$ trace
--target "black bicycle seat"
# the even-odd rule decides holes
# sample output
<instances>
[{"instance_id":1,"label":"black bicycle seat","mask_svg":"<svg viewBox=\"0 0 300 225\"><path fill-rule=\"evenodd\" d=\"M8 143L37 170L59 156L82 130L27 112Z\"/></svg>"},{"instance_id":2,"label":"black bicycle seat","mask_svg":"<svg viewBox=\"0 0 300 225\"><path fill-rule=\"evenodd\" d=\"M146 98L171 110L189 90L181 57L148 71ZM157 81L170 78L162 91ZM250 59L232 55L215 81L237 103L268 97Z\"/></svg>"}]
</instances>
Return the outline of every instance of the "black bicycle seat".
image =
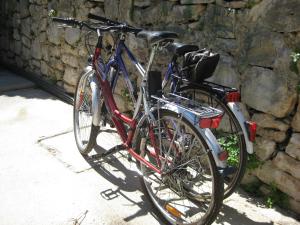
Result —
<instances>
[{"instance_id":1,"label":"black bicycle seat","mask_svg":"<svg viewBox=\"0 0 300 225\"><path fill-rule=\"evenodd\" d=\"M166 31L142 31L138 33L137 36L139 38L145 39L151 44L161 41L166 40L172 40L178 38L178 34L174 32Z\"/></svg>"},{"instance_id":2,"label":"black bicycle seat","mask_svg":"<svg viewBox=\"0 0 300 225\"><path fill-rule=\"evenodd\" d=\"M193 45L181 43L174 42L169 44L166 47L166 49L172 53L177 55L179 56L183 56L185 53L199 50L199 47L197 45Z\"/></svg>"}]
</instances>

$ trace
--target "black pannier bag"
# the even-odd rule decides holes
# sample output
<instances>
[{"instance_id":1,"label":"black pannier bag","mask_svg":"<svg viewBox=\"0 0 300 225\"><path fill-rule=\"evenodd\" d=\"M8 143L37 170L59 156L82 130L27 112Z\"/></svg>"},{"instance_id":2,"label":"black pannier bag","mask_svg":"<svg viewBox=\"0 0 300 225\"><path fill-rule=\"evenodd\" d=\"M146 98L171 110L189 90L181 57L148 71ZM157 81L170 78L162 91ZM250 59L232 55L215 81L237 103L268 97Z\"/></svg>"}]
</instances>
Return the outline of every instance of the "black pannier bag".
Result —
<instances>
[{"instance_id":1,"label":"black pannier bag","mask_svg":"<svg viewBox=\"0 0 300 225\"><path fill-rule=\"evenodd\" d=\"M201 50L190 52L185 54L184 57L182 67L182 71L185 78L193 82L197 82L198 83L212 76L217 66L220 56L218 53L214 53L206 49L201 49Z\"/></svg>"}]
</instances>

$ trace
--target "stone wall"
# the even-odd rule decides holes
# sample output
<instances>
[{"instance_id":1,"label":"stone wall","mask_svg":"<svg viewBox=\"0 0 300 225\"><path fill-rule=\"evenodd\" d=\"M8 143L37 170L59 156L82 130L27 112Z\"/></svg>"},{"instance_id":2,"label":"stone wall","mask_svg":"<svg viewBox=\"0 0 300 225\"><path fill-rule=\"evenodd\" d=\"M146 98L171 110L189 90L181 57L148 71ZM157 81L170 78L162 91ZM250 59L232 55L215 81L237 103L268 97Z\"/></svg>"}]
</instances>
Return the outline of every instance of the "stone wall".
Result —
<instances>
[{"instance_id":1,"label":"stone wall","mask_svg":"<svg viewBox=\"0 0 300 225\"><path fill-rule=\"evenodd\" d=\"M27 71L33 72L65 88L67 92L73 93L75 85L81 70L86 63L86 57L88 52L84 46L84 31L72 28L59 28L49 20L47 16L50 9L54 9L58 16L74 17L80 19L86 19L89 12L115 19L128 22L133 25L151 29L175 31L179 33L181 41L213 49L221 54L221 59L216 72L211 80L222 84L236 87L241 89L243 105L247 116L258 123L258 133L255 148L256 155L264 164L250 173L265 184L275 184L277 188L288 195L290 207L300 214L300 110L298 86L299 82L300 61L293 62L291 55L300 52L300 0L245 0L235 1L213 0L97 0L77 0L73 1L61 0L12 0L10 1L1 1L1 17L0 50L2 62L15 65ZM149 53L144 42L140 40L136 40L134 36L128 36L127 44L141 61L146 61ZM163 51L156 61L156 67L164 69L168 58ZM118 99L122 102L122 91L120 86Z\"/></svg>"}]
</instances>

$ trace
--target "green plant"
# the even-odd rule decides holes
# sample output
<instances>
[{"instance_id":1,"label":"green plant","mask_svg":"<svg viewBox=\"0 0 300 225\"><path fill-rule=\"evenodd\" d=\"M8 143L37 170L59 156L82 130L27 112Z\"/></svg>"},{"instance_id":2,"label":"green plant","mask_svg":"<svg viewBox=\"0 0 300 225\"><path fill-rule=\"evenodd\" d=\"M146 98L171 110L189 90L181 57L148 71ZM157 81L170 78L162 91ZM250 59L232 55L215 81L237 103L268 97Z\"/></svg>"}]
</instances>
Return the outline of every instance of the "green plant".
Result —
<instances>
[{"instance_id":1,"label":"green plant","mask_svg":"<svg viewBox=\"0 0 300 225\"><path fill-rule=\"evenodd\" d=\"M239 153L240 151L238 143L238 137L235 135L230 135L232 136L223 137L219 138L218 141L222 148L228 151L229 155L227 161L229 165L234 166L238 165L239 161Z\"/></svg>"},{"instance_id":2,"label":"green plant","mask_svg":"<svg viewBox=\"0 0 300 225\"><path fill-rule=\"evenodd\" d=\"M257 168L263 164L263 162L259 161L255 153L254 153L250 155L248 155L247 168L247 169L252 170L253 170Z\"/></svg>"},{"instance_id":3,"label":"green plant","mask_svg":"<svg viewBox=\"0 0 300 225\"><path fill-rule=\"evenodd\" d=\"M292 52L291 57L293 62L297 63L299 61L300 57L300 53L298 52Z\"/></svg>"},{"instance_id":4,"label":"green plant","mask_svg":"<svg viewBox=\"0 0 300 225\"><path fill-rule=\"evenodd\" d=\"M258 197L262 197L262 193L259 188L261 184L259 181L255 181L257 182L253 182L248 184L243 184L242 187L245 191L253 195L254 196Z\"/></svg>"},{"instance_id":5,"label":"green plant","mask_svg":"<svg viewBox=\"0 0 300 225\"><path fill-rule=\"evenodd\" d=\"M294 73L299 74L299 70L297 64L300 59L300 52L298 51L294 51L296 52L292 52L291 56L290 54L292 61L291 59L290 66L291 71L296 72Z\"/></svg>"},{"instance_id":6,"label":"green plant","mask_svg":"<svg viewBox=\"0 0 300 225\"><path fill-rule=\"evenodd\" d=\"M265 201L266 206L269 208L273 208L275 204L281 207L286 208L288 207L288 196L284 193L279 190L274 182L270 184L270 193L266 196Z\"/></svg>"},{"instance_id":7,"label":"green plant","mask_svg":"<svg viewBox=\"0 0 300 225\"><path fill-rule=\"evenodd\" d=\"M57 16L57 11L53 9L51 9L48 14L49 17L53 17Z\"/></svg>"}]
</instances>

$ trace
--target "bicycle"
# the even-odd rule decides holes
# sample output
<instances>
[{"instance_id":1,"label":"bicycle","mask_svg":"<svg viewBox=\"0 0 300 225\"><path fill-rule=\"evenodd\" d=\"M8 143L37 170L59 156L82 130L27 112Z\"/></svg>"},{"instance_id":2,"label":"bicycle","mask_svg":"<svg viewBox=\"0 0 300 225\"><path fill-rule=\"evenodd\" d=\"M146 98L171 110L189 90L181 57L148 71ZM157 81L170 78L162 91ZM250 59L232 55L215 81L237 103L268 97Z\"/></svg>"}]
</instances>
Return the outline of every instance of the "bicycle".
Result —
<instances>
[{"instance_id":1,"label":"bicycle","mask_svg":"<svg viewBox=\"0 0 300 225\"><path fill-rule=\"evenodd\" d=\"M221 85L204 80L210 77L213 73L218 61L218 56L213 55L207 66L201 64L201 71L196 71L196 65L188 65L188 63L179 64L178 59L185 57L193 52L203 54L204 57L210 54L207 50L199 50L198 45L193 45L178 43L170 43L167 47L168 51L172 53L173 57L164 76L162 87L166 88L167 84L170 83L170 91L173 93L180 93L195 101L208 103L212 107L217 108L225 112L222 120L222 124L216 129L212 129L220 144L224 148L229 152L228 164L229 166L224 175L226 183L224 196L225 198L229 197L240 183L244 175L246 167L248 153L253 154L253 143L255 139L256 127L256 123L246 120L238 105L235 103L240 102L240 94L237 89ZM204 59L202 57L199 61ZM214 65L209 65L210 63Z\"/></svg>"},{"instance_id":2,"label":"bicycle","mask_svg":"<svg viewBox=\"0 0 300 225\"><path fill-rule=\"evenodd\" d=\"M91 64L80 78L76 88L74 107L74 131L77 147L82 155L87 155L95 145L98 133L103 131L107 124L114 126L123 143L96 157L105 158L109 155L124 149L136 160L141 175L141 180L146 194L166 221L172 224L211 224L217 216L223 200L223 180L216 167L226 167L226 160L222 157L224 153L209 129L202 129L218 125L221 119L222 111L209 107L204 107L183 97L172 95L168 98L149 95L148 81L152 74L150 69L157 49L178 36L172 32L143 32L137 28L101 17L89 14L89 18L100 21L100 23L92 23L70 19L52 17L53 21L74 27L85 28L97 33L98 38ZM141 65L126 46L125 41L127 33L133 33L139 38L146 38L152 46L151 54L146 70ZM132 118L127 117L119 111L113 96L114 87L120 75L123 75L135 108ZM137 99L135 97L122 56L122 52L126 53L139 72L142 78ZM110 58L107 63L102 60L101 55L103 36L104 32L112 32L118 35L114 53ZM214 155L220 158L216 163Z\"/></svg>"}]
</instances>

